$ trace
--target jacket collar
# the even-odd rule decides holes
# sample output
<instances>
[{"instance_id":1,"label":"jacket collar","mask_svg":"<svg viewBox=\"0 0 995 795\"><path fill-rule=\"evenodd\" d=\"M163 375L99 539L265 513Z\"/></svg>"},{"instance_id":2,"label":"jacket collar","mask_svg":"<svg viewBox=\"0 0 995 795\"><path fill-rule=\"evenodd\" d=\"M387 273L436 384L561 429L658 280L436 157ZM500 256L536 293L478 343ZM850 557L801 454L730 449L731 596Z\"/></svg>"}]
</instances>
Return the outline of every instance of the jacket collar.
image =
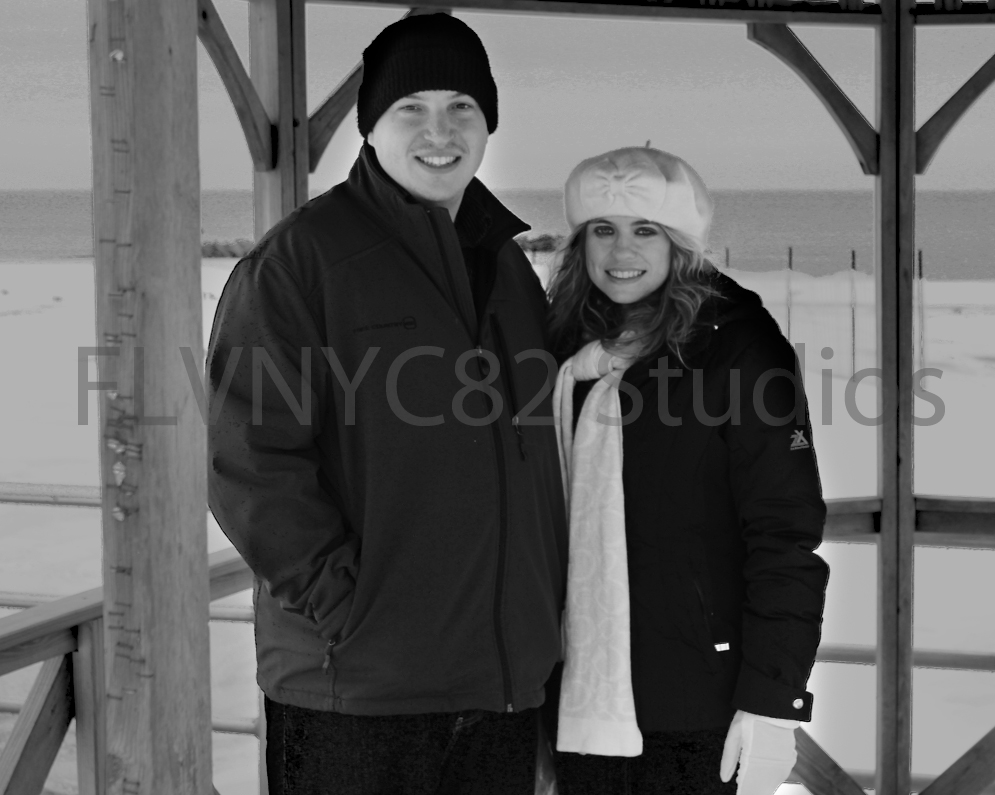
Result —
<instances>
[{"instance_id":1,"label":"jacket collar","mask_svg":"<svg viewBox=\"0 0 995 795\"><path fill-rule=\"evenodd\" d=\"M388 175L379 163L374 149L364 141L359 155L347 179L347 183L390 228L397 230L402 237L416 236L424 218L423 205ZM511 238L531 228L505 207L475 176L466 188L455 222L455 227L462 246L469 247L479 246L495 252Z\"/></svg>"}]
</instances>

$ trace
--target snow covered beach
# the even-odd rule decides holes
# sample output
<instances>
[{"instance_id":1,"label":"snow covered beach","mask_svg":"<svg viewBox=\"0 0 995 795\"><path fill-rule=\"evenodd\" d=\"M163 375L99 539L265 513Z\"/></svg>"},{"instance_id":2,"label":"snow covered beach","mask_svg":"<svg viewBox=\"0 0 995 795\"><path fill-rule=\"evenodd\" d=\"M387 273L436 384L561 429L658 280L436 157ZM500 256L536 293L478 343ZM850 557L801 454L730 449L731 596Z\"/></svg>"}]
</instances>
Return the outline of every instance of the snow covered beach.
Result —
<instances>
[{"instance_id":1,"label":"snow covered beach","mask_svg":"<svg viewBox=\"0 0 995 795\"><path fill-rule=\"evenodd\" d=\"M0 366L4 386L0 400L4 420L0 444L0 480L98 485L96 393L85 394L87 425L78 424L79 380L78 347L95 346L92 263L87 259L0 264ZM869 275L844 271L821 278L783 271L754 273L734 271L728 273L758 293L786 330L790 303L791 340L805 344L806 382L826 498L874 494L876 442L875 427L861 424L846 410L845 389L853 371L875 366L874 283ZM917 493L995 497L990 451L995 448L995 423L990 408L995 376L995 281L947 281L924 283L924 345L916 360L943 373L923 380L924 389L941 399L945 411L940 422L916 428ZM100 582L100 527L96 510L0 505L0 590L63 595L95 586ZM916 645L995 653L995 592L992 553L930 549L916 552ZM995 678L992 674L923 670L916 672L914 773L938 773L995 724ZM866 769L873 767L874 673L872 667L818 664L811 682L817 702L811 733L844 767ZM833 543L821 548L832 568L824 636L831 643L874 643L874 547ZM255 717L256 707L251 627L247 624L212 624L212 679L215 716L227 719ZM215 780L221 792L255 792L256 748L252 738L215 734ZM217 301L233 260L206 260L203 267L204 334L207 338ZM75 792L70 736L49 783L50 792ZM32 670L0 679L0 701L22 701ZM856 406L865 418L875 415L875 378L867 377L856 390ZM208 527L211 551L228 545L213 521ZM833 418L828 423L823 392L824 369L828 369ZM916 415L929 419L935 407L917 398ZM0 715L0 743L9 731L14 716ZM96 381L96 368L84 362L87 380ZM248 593L227 602L248 604Z\"/></svg>"}]
</instances>

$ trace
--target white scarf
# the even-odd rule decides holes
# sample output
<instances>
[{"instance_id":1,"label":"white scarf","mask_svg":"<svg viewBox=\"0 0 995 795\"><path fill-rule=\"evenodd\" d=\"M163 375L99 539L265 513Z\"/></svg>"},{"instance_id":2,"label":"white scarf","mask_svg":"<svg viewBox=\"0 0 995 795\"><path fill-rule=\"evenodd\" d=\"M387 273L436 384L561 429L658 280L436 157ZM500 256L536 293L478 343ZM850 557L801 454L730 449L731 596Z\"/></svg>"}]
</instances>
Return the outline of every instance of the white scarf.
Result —
<instances>
[{"instance_id":1,"label":"white scarf","mask_svg":"<svg viewBox=\"0 0 995 795\"><path fill-rule=\"evenodd\" d=\"M618 382L630 361L612 356L609 375L600 378L598 363L606 353L598 341L590 343L563 364L559 372L553 398L554 418L569 519L569 546L566 607L564 617L564 666L559 707L557 751L624 757L640 756L643 747L642 736L637 724L631 677L629 597L622 470L622 432ZM599 378L584 403L573 435L573 389L576 381Z\"/></svg>"}]
</instances>

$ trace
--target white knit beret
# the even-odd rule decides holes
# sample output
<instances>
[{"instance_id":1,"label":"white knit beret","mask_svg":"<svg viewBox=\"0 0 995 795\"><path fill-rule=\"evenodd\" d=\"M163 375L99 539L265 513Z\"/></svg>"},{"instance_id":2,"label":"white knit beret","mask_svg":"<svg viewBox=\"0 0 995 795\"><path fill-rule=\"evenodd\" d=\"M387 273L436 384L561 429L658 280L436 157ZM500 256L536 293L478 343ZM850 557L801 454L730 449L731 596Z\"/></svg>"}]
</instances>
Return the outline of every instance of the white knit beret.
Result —
<instances>
[{"instance_id":1,"label":"white knit beret","mask_svg":"<svg viewBox=\"0 0 995 795\"><path fill-rule=\"evenodd\" d=\"M645 219L680 231L706 244L713 211L713 203L701 178L690 165L677 156L650 147L630 147L616 150L584 160L571 172L564 189L566 219L572 231L585 221L608 216L625 216Z\"/></svg>"}]
</instances>

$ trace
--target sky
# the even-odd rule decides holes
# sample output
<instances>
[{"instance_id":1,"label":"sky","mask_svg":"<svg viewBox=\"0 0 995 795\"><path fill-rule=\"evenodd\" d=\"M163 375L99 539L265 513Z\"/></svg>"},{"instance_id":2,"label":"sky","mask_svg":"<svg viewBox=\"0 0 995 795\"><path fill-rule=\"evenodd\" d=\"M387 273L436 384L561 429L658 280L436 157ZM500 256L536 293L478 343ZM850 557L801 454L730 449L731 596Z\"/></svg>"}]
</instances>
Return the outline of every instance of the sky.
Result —
<instances>
[{"instance_id":1,"label":"sky","mask_svg":"<svg viewBox=\"0 0 995 795\"><path fill-rule=\"evenodd\" d=\"M870 189L874 179L863 175L844 137L817 98L786 65L746 38L746 25L523 14L456 13L482 36L499 89L499 123L478 176L493 189L559 188L575 163L602 151L646 142L679 155L695 166L710 187L721 189ZM2 0L3 26L0 30L0 189L90 188L90 153L85 2L81 0ZM403 7L308 4L308 105L312 111L354 65L377 32L403 14ZM995 50L995 26L921 27L917 42L917 124L922 124ZM203 189L251 188L251 162L234 112L206 51L198 44L200 154ZM995 90L988 90L950 134L918 187L925 189L995 189ZM871 29L797 25L793 29L869 120L874 121L874 35ZM353 113L338 130L311 180L312 191L325 189L344 178L361 144ZM248 62L247 3L243 0L215 0L244 63Z\"/></svg>"}]
</instances>

